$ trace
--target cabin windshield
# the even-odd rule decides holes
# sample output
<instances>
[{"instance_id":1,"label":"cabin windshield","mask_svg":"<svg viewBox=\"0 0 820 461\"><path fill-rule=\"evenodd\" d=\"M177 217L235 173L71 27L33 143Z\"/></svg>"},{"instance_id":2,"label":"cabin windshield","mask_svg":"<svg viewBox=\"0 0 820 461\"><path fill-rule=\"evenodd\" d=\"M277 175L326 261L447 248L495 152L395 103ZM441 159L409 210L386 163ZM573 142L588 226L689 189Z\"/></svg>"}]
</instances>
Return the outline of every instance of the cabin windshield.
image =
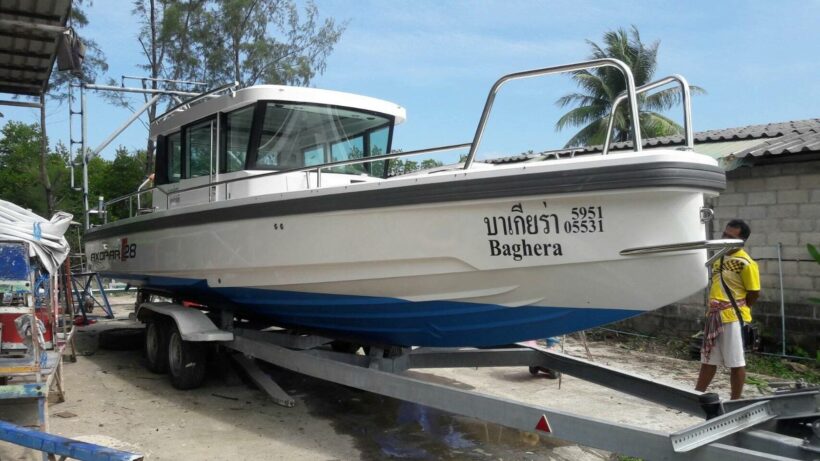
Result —
<instances>
[{"instance_id":1,"label":"cabin windshield","mask_svg":"<svg viewBox=\"0 0 820 461\"><path fill-rule=\"evenodd\" d=\"M333 106L275 102L267 102L265 107L256 158L249 160L249 169L265 169L282 170L370 156L382 155L388 152L392 119L383 115ZM368 164L357 164L334 168L329 171L344 173L381 175L384 161Z\"/></svg>"}]
</instances>

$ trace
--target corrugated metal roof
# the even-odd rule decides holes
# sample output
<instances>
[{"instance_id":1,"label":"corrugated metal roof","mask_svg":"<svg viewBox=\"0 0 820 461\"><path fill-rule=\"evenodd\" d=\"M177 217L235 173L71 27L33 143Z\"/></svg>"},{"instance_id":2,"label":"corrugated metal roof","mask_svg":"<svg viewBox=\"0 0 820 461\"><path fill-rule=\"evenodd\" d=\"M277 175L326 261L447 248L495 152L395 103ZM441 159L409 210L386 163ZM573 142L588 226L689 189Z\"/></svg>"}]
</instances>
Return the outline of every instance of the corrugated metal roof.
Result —
<instances>
[{"instance_id":1,"label":"corrugated metal roof","mask_svg":"<svg viewBox=\"0 0 820 461\"><path fill-rule=\"evenodd\" d=\"M50 76L59 43L67 22L71 6L71 0L0 0L0 92L36 96L43 92Z\"/></svg>"},{"instance_id":2,"label":"corrugated metal roof","mask_svg":"<svg viewBox=\"0 0 820 461\"><path fill-rule=\"evenodd\" d=\"M704 131L695 133L694 138L697 151L718 159L731 156L734 160L748 156L756 156L794 154L810 152L820 152L820 118ZM523 154L490 160L491 163L511 163L551 157L561 157L602 152L602 145L581 148L547 151L534 154ZM684 140L682 135L644 139L643 144L644 148L682 146ZM612 150L631 150L632 142L613 143Z\"/></svg>"}]
</instances>

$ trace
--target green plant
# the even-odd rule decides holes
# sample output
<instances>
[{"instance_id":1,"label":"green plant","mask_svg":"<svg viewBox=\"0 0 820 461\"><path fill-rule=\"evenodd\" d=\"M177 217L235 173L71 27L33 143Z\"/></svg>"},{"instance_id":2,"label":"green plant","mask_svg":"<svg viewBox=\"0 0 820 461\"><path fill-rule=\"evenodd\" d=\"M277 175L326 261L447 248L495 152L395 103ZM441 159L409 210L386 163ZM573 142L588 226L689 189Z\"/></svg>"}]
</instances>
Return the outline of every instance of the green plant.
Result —
<instances>
[{"instance_id":1,"label":"green plant","mask_svg":"<svg viewBox=\"0 0 820 461\"><path fill-rule=\"evenodd\" d=\"M769 387L768 382L762 379L752 376L747 375L744 383L756 386L758 390L762 393L766 393L770 390Z\"/></svg>"},{"instance_id":2,"label":"green plant","mask_svg":"<svg viewBox=\"0 0 820 461\"><path fill-rule=\"evenodd\" d=\"M807 244L807 249L809 253L816 262L820 265L820 251L816 247L811 244ZM813 303L820 304L820 298L809 298L809 301Z\"/></svg>"},{"instance_id":3,"label":"green plant","mask_svg":"<svg viewBox=\"0 0 820 461\"><path fill-rule=\"evenodd\" d=\"M798 379L802 379L809 383L820 383L820 369L814 367L811 362L806 362L806 366L799 364L795 365L787 360L772 356L767 356L752 354L747 355L747 370L752 373L778 377L790 380ZM746 381L757 386L757 381L751 381L748 377Z\"/></svg>"},{"instance_id":4,"label":"green plant","mask_svg":"<svg viewBox=\"0 0 820 461\"><path fill-rule=\"evenodd\" d=\"M809 354L806 350L799 346L796 345L789 348L791 350L790 354L796 357L809 358L811 358Z\"/></svg>"}]
</instances>

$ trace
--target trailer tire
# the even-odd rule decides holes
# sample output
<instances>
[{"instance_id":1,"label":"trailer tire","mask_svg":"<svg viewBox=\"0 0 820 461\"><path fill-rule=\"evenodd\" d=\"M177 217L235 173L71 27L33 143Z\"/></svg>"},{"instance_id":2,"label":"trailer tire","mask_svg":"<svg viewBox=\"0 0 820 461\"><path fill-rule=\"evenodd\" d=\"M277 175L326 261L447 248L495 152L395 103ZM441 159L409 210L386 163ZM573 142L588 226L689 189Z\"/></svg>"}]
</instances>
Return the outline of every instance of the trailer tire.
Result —
<instances>
[{"instance_id":1,"label":"trailer tire","mask_svg":"<svg viewBox=\"0 0 820 461\"><path fill-rule=\"evenodd\" d=\"M170 327L167 320L160 318L153 318L146 324L144 345L143 350L148 370L157 374L165 374L168 370L169 331Z\"/></svg>"},{"instance_id":2,"label":"trailer tire","mask_svg":"<svg viewBox=\"0 0 820 461\"><path fill-rule=\"evenodd\" d=\"M172 385L176 388L182 390L193 389L199 387L204 381L206 369L206 343L185 341L184 342L176 326L172 326L169 338L168 347L168 367Z\"/></svg>"}]
</instances>

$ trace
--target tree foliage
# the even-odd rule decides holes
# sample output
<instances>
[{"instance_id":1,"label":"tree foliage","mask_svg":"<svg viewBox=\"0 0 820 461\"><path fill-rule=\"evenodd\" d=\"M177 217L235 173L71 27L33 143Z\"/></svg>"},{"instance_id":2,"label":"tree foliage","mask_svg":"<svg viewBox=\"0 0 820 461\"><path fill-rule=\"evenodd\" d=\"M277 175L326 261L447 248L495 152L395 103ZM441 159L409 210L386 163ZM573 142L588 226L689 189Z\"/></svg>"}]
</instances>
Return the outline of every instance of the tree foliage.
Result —
<instances>
[{"instance_id":1,"label":"tree foliage","mask_svg":"<svg viewBox=\"0 0 820 461\"><path fill-rule=\"evenodd\" d=\"M0 197L43 214L47 213L47 205L39 179L40 135L39 126L10 121L2 128L2 139L0 139Z\"/></svg>"},{"instance_id":2,"label":"tree foliage","mask_svg":"<svg viewBox=\"0 0 820 461\"><path fill-rule=\"evenodd\" d=\"M211 88L236 81L243 87L258 84L308 85L312 78L324 71L327 58L340 38L345 26L331 19L320 21L318 9L314 3L308 1L300 12L295 0L134 0L132 12L141 26L137 38L146 59L142 66L152 80L142 82L147 87L194 91L202 88L178 83L160 84L156 79L182 80L204 82ZM149 140L146 149L146 175L153 166L153 142ZM121 94L111 94L108 99L120 106L131 107ZM149 108L148 117L152 122L157 114L157 104ZM164 99L164 103L170 104L171 99Z\"/></svg>"},{"instance_id":3,"label":"tree foliage","mask_svg":"<svg viewBox=\"0 0 820 461\"><path fill-rule=\"evenodd\" d=\"M0 131L0 198L30 209L41 216L49 217L47 201L39 182L40 143L41 135L39 125L10 121ZM93 203L99 195L106 194L107 199L133 192L142 181L145 156L145 151L129 152L121 146L117 151L114 159L108 160L95 155L89 161L89 179L90 199ZM70 155L65 146L58 144L55 149L47 154L47 168L55 197L56 209L72 213L78 221L82 220L82 193L71 190L69 165ZM127 202L124 207L114 208L108 218L113 219L128 216ZM75 179L78 185L82 178L78 170Z\"/></svg>"},{"instance_id":4,"label":"tree foliage","mask_svg":"<svg viewBox=\"0 0 820 461\"><path fill-rule=\"evenodd\" d=\"M568 94L558 99L556 103L560 108L576 106L560 118L556 124L556 129L561 130L568 127L583 127L567 142L566 147L573 147L600 144L604 142L613 100L626 89L626 81L620 71L612 67L600 67L595 69L572 72L572 78L581 91ZM621 60L631 68L637 87L651 82L656 71L659 40L646 45L642 40L638 30L634 25L629 31L622 29L606 32L603 37L603 46L591 41L587 41L592 50L590 59L613 58ZM682 127L661 113L677 105L681 99L679 88L669 88L650 95L639 95L640 126L644 138L666 136L682 133ZM621 104L615 114L613 140L617 142L630 140L631 120L627 104ZM706 93L703 89L691 85L691 93Z\"/></svg>"},{"instance_id":5,"label":"tree foliage","mask_svg":"<svg viewBox=\"0 0 820 461\"><path fill-rule=\"evenodd\" d=\"M312 2L306 2L301 12L294 0L193 0L168 2L162 22L161 42L167 43L167 68L174 77L203 81L213 86L236 81L243 87L260 83L298 85L308 85L312 78L324 71L327 58L340 38L345 26L332 19L320 21L318 7Z\"/></svg>"},{"instance_id":6,"label":"tree foliage","mask_svg":"<svg viewBox=\"0 0 820 461\"><path fill-rule=\"evenodd\" d=\"M147 59L146 69L155 77L200 81L215 86L235 81L245 86L263 83L271 84L308 85L312 78L324 71L327 59L344 30L346 25L331 18L320 21L318 7L309 0L300 11L295 0L135 0L133 12L141 24L139 40Z\"/></svg>"}]
</instances>

